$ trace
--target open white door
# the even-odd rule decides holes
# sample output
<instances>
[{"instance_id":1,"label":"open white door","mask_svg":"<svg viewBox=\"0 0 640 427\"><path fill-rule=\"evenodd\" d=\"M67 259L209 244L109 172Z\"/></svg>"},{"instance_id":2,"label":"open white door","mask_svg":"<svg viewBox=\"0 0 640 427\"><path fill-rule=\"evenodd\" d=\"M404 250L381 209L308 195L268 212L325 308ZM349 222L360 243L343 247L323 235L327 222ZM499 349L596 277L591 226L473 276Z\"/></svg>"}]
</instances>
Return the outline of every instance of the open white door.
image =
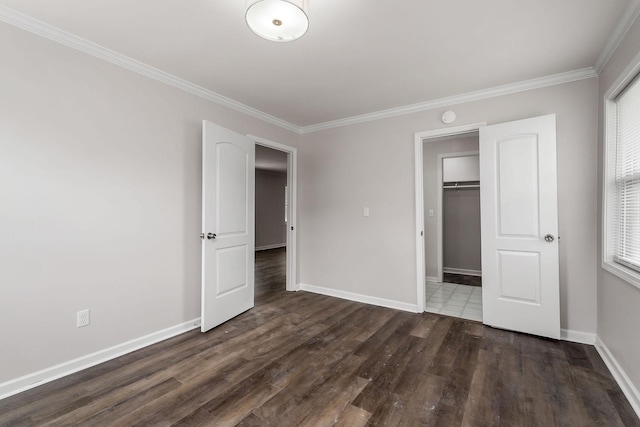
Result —
<instances>
[{"instance_id":1,"label":"open white door","mask_svg":"<svg viewBox=\"0 0 640 427\"><path fill-rule=\"evenodd\" d=\"M203 121L203 183L202 266L201 328L204 332L232 318L254 306L254 245L255 146L253 140L209 122Z\"/></svg>"},{"instance_id":2,"label":"open white door","mask_svg":"<svg viewBox=\"0 0 640 427\"><path fill-rule=\"evenodd\" d=\"M560 339L559 276L557 228L556 133L555 114L539 117L480 128L480 157L483 299L483 320L485 324L505 329Z\"/></svg>"}]
</instances>

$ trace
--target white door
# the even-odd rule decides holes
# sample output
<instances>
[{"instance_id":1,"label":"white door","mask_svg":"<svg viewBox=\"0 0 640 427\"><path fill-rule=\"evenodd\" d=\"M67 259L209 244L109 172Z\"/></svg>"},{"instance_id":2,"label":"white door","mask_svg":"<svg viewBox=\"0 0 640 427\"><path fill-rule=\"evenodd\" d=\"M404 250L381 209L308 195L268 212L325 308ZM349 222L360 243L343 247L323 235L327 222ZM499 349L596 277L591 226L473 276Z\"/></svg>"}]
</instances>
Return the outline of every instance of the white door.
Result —
<instances>
[{"instance_id":1,"label":"white door","mask_svg":"<svg viewBox=\"0 0 640 427\"><path fill-rule=\"evenodd\" d=\"M558 339L560 334L559 282L557 224L556 138L556 126L555 115L538 117L480 128L480 160L483 295L483 320L486 325Z\"/></svg>"},{"instance_id":2,"label":"white door","mask_svg":"<svg viewBox=\"0 0 640 427\"><path fill-rule=\"evenodd\" d=\"M204 120L203 125L203 186L202 263L201 330L204 332L232 318L254 306L254 226L255 160L255 143L246 137Z\"/></svg>"}]
</instances>

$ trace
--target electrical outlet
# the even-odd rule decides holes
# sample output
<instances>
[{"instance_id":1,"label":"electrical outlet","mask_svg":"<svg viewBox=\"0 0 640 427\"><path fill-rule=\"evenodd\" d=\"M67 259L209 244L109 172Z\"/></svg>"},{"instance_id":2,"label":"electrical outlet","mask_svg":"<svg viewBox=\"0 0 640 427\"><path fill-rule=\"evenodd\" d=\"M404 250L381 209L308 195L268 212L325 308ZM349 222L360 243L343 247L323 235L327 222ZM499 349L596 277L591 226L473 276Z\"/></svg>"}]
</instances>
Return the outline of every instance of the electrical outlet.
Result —
<instances>
[{"instance_id":1,"label":"electrical outlet","mask_svg":"<svg viewBox=\"0 0 640 427\"><path fill-rule=\"evenodd\" d=\"M82 310L77 312L77 327L89 326L90 322L90 313L89 309L85 309L87 310Z\"/></svg>"}]
</instances>

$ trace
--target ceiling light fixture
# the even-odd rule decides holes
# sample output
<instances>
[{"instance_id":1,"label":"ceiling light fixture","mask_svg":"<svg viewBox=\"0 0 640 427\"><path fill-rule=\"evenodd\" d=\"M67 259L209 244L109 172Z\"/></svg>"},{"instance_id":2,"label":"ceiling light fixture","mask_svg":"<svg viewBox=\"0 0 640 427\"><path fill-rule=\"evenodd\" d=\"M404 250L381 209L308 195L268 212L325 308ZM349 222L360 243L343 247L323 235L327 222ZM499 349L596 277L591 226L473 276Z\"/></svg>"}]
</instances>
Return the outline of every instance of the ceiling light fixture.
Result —
<instances>
[{"instance_id":1,"label":"ceiling light fixture","mask_svg":"<svg viewBox=\"0 0 640 427\"><path fill-rule=\"evenodd\" d=\"M309 22L307 14L308 8L308 0L248 0L248 5L245 17L247 24L252 31L259 36L271 41L284 42L295 40L301 37L306 33L309 26Z\"/></svg>"}]
</instances>

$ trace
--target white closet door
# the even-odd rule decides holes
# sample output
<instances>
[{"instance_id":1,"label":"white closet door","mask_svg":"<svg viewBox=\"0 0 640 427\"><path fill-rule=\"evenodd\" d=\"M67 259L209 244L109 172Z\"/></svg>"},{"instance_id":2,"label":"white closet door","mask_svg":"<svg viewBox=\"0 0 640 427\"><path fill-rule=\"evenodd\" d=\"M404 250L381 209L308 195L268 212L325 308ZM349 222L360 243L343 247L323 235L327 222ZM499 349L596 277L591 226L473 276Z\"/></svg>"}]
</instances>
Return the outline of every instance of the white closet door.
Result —
<instances>
[{"instance_id":1,"label":"white closet door","mask_svg":"<svg viewBox=\"0 0 640 427\"><path fill-rule=\"evenodd\" d=\"M556 164L556 125L555 114L480 128L481 217L482 231L483 318L485 324L501 328L560 339L560 324Z\"/></svg>"}]
</instances>

